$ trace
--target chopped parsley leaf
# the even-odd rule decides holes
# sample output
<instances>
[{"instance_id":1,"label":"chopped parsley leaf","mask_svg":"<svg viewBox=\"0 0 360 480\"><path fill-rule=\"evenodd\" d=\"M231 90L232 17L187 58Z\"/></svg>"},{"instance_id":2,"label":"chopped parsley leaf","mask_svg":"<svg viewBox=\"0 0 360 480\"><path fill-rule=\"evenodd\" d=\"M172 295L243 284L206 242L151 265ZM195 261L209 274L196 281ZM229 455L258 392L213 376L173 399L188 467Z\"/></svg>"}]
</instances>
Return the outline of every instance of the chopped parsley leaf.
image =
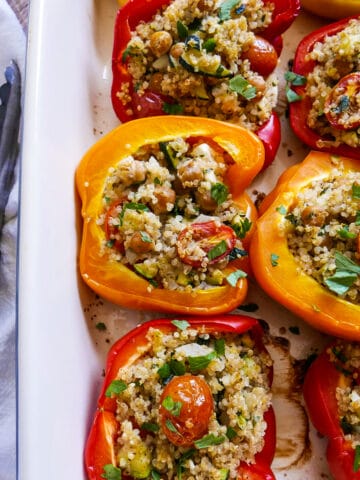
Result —
<instances>
[{"instance_id":1,"label":"chopped parsley leaf","mask_svg":"<svg viewBox=\"0 0 360 480\"><path fill-rule=\"evenodd\" d=\"M222 444L225 440L225 436L220 436L218 437L213 434L209 434L207 435L206 435L200 439L195 441L194 445L199 449L207 448L211 446L218 445Z\"/></svg>"},{"instance_id":2,"label":"chopped parsley leaf","mask_svg":"<svg viewBox=\"0 0 360 480\"><path fill-rule=\"evenodd\" d=\"M353 470L354 472L358 472L360 465L360 445L356 445L355 450L355 455L354 459Z\"/></svg>"},{"instance_id":3,"label":"chopped parsley leaf","mask_svg":"<svg viewBox=\"0 0 360 480\"><path fill-rule=\"evenodd\" d=\"M218 204L216 205L220 205L225 202L228 196L228 187L222 183L221 182L217 182L211 186L211 190L210 192L211 198Z\"/></svg>"},{"instance_id":4,"label":"chopped parsley leaf","mask_svg":"<svg viewBox=\"0 0 360 480\"><path fill-rule=\"evenodd\" d=\"M280 206L276 208L276 212L277 210L281 215L285 215L287 212L286 208L282 205L280 205Z\"/></svg>"},{"instance_id":5,"label":"chopped parsley leaf","mask_svg":"<svg viewBox=\"0 0 360 480\"><path fill-rule=\"evenodd\" d=\"M274 253L273 252L270 256L271 265L274 266L272 267L278 266L279 255L278 255Z\"/></svg>"},{"instance_id":6,"label":"chopped parsley leaf","mask_svg":"<svg viewBox=\"0 0 360 480\"><path fill-rule=\"evenodd\" d=\"M336 270L334 274L326 279L325 283L330 290L339 295L346 293L349 289L355 282L360 274L360 266L344 255L336 250L335 255L335 260Z\"/></svg>"},{"instance_id":7,"label":"chopped parsley leaf","mask_svg":"<svg viewBox=\"0 0 360 480\"><path fill-rule=\"evenodd\" d=\"M189 31L186 25L184 24L179 20L178 20L176 25L177 29L178 37L179 35L180 40L185 40L188 36L189 35Z\"/></svg>"},{"instance_id":8,"label":"chopped parsley leaf","mask_svg":"<svg viewBox=\"0 0 360 480\"><path fill-rule=\"evenodd\" d=\"M352 198L360 200L360 185L356 183L355 182L352 186Z\"/></svg>"},{"instance_id":9,"label":"chopped parsley leaf","mask_svg":"<svg viewBox=\"0 0 360 480\"><path fill-rule=\"evenodd\" d=\"M204 369L209 365L211 361L217 357L217 355L215 351L213 351L206 355L190 357L188 357L189 367L191 372L194 373L198 372Z\"/></svg>"},{"instance_id":10,"label":"chopped parsley leaf","mask_svg":"<svg viewBox=\"0 0 360 480\"><path fill-rule=\"evenodd\" d=\"M160 428L156 423L149 422L145 422L141 425L141 429L144 430L155 433L156 432L158 432Z\"/></svg>"},{"instance_id":11,"label":"chopped parsley leaf","mask_svg":"<svg viewBox=\"0 0 360 480\"><path fill-rule=\"evenodd\" d=\"M106 397L110 397L113 395L111 394L117 395L121 393L127 389L127 385L124 381L120 380L113 380L110 384L106 390L105 395Z\"/></svg>"},{"instance_id":12,"label":"chopped parsley leaf","mask_svg":"<svg viewBox=\"0 0 360 480\"><path fill-rule=\"evenodd\" d=\"M226 278L227 282L233 287L236 287L237 281L242 278L244 278L248 275L243 270L239 269L229 274Z\"/></svg>"},{"instance_id":13,"label":"chopped parsley leaf","mask_svg":"<svg viewBox=\"0 0 360 480\"><path fill-rule=\"evenodd\" d=\"M256 88L249 83L245 78L240 75L237 75L229 80L229 88L233 91L245 98L246 100L250 100L256 97L257 93L257 92Z\"/></svg>"},{"instance_id":14,"label":"chopped parsley leaf","mask_svg":"<svg viewBox=\"0 0 360 480\"><path fill-rule=\"evenodd\" d=\"M122 479L121 470L111 464L107 464L103 466L104 473L102 474L101 475L102 478L109 480L120 480Z\"/></svg>"},{"instance_id":15,"label":"chopped parsley leaf","mask_svg":"<svg viewBox=\"0 0 360 480\"><path fill-rule=\"evenodd\" d=\"M175 320L177 319L171 321L171 323L177 328L182 331L187 329L190 325L190 323L188 321L184 320Z\"/></svg>"},{"instance_id":16,"label":"chopped parsley leaf","mask_svg":"<svg viewBox=\"0 0 360 480\"><path fill-rule=\"evenodd\" d=\"M291 71L287 71L286 73L285 71L284 77L287 82L292 85L299 86L305 85L307 82L307 81L306 77Z\"/></svg>"},{"instance_id":17,"label":"chopped parsley leaf","mask_svg":"<svg viewBox=\"0 0 360 480\"><path fill-rule=\"evenodd\" d=\"M163 399L162 404L162 406L169 412L174 416L179 416L181 411L182 405L182 403L178 401L174 401L174 400L171 396L167 396Z\"/></svg>"},{"instance_id":18,"label":"chopped parsley leaf","mask_svg":"<svg viewBox=\"0 0 360 480\"><path fill-rule=\"evenodd\" d=\"M224 254L227 250L227 244L225 240L221 240L220 242L208 251L207 256L209 260L213 260L219 257Z\"/></svg>"},{"instance_id":19,"label":"chopped parsley leaf","mask_svg":"<svg viewBox=\"0 0 360 480\"><path fill-rule=\"evenodd\" d=\"M302 99L303 98L299 95L293 90L289 87L287 85L286 90L286 97L289 103L292 103L298 101Z\"/></svg>"},{"instance_id":20,"label":"chopped parsley leaf","mask_svg":"<svg viewBox=\"0 0 360 480\"><path fill-rule=\"evenodd\" d=\"M231 13L234 8L239 6L240 3L241 5L241 0L225 0L220 6L219 13L218 15L221 22L231 19Z\"/></svg>"}]
</instances>

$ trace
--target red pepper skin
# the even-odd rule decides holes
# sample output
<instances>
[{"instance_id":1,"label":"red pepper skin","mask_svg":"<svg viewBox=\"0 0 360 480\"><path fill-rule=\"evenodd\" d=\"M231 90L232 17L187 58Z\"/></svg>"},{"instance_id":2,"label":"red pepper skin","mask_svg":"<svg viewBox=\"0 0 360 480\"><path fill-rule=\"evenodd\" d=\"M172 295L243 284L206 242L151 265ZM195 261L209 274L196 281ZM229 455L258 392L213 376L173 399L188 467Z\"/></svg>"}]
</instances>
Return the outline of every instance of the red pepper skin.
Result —
<instances>
[{"instance_id":1,"label":"red pepper skin","mask_svg":"<svg viewBox=\"0 0 360 480\"><path fill-rule=\"evenodd\" d=\"M311 102L305 93L306 85L302 86L292 86L292 89L303 99L293 102L289 105L290 121L291 127L300 140L313 149L357 159L360 159L360 149L356 147L352 147L343 143L337 147L325 147L319 148L317 142L323 138L316 132L307 126L306 118L311 107ZM307 54L312 51L316 42L322 42L327 35L333 35L344 29L348 25L350 18L358 18L358 16L353 16L325 26L316 30L303 38L299 44L295 54L292 72L306 77L315 68L315 62L311 60L306 59Z\"/></svg>"},{"instance_id":2,"label":"red pepper skin","mask_svg":"<svg viewBox=\"0 0 360 480\"><path fill-rule=\"evenodd\" d=\"M118 97L117 93L120 89L122 84L128 82L130 86L129 94L133 97L134 93L132 85L132 78L127 69L126 63L121 59L131 37L131 32L140 21L146 21L150 20L157 10L163 6L169 4L171 0L152 0L148 2L144 0L130 0L118 11L115 24L114 41L112 56L112 64L113 80L111 92L112 103L115 113L121 122L126 122L138 117L133 113L134 109L134 104L130 110L122 104ZM273 21L261 35L272 43L279 56L282 49L282 39L281 35L293 22L300 11L300 0L274 0ZM279 120L274 113L267 122L256 132L263 142L266 154L265 165L269 165L274 159L279 146L281 133ZM156 115L162 114L156 106L161 100L157 98L152 102L156 109ZM154 116L149 108L148 115ZM264 0L268 3L272 0ZM156 93L155 97L160 97Z\"/></svg>"},{"instance_id":3,"label":"red pepper skin","mask_svg":"<svg viewBox=\"0 0 360 480\"><path fill-rule=\"evenodd\" d=\"M305 402L310 419L314 426L320 433L328 438L327 455L327 459L330 470L335 480L360 480L360 470L356 472L353 471L355 452L349 443L345 439L338 417L338 409L336 397L336 388L340 384L343 375L341 372L329 358L328 349L325 349L310 366L305 377L303 392Z\"/></svg>"},{"instance_id":4,"label":"red pepper skin","mask_svg":"<svg viewBox=\"0 0 360 480\"><path fill-rule=\"evenodd\" d=\"M131 364L142 355L142 350L148 343L146 336L147 331L152 327L159 329L164 332L176 331L176 327L172 324L171 319L156 319L144 323L136 327L116 342L109 351L106 364L105 377L97 404L97 410L89 434L85 448L85 466L89 480L102 480L103 466L107 464L116 464L115 457L116 438L119 426L115 416L116 408L116 400L105 396L105 392L112 381L116 376L119 369ZM218 315L203 319L192 317L188 318L182 317L188 321L192 327L208 333L216 332L241 334L250 331L257 347L261 350L265 349L262 340L263 331L256 319L239 315ZM274 458L276 437L275 416L271 406L265 414L267 429L265 435L265 444L263 450L256 455L256 462L250 465L242 463L239 467L239 480L276 480L269 466ZM272 370L269 375L269 381L272 382Z\"/></svg>"}]
</instances>

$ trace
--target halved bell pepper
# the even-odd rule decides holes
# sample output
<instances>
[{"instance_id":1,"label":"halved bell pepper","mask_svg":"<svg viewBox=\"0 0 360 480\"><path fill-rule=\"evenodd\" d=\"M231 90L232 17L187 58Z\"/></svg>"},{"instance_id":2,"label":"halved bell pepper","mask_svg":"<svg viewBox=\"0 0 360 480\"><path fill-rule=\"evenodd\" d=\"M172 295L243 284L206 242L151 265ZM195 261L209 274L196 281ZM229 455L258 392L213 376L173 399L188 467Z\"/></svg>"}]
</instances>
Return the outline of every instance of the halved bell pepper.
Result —
<instances>
[{"instance_id":1,"label":"halved bell pepper","mask_svg":"<svg viewBox=\"0 0 360 480\"><path fill-rule=\"evenodd\" d=\"M310 366L306 374L303 389L303 393L305 402L310 419L316 429L323 435L328 438L327 455L327 459L330 470L335 480L360 480L360 474L358 458L355 462L355 450L346 438L341 422L338 403L336 395L338 387L344 388L349 382L352 374L345 369L341 357L342 355L337 352L338 346L336 342L327 347L315 360Z\"/></svg>"},{"instance_id":2,"label":"halved bell pepper","mask_svg":"<svg viewBox=\"0 0 360 480\"><path fill-rule=\"evenodd\" d=\"M344 18L358 14L360 14L360 2L357 0L317 0L316 2L311 0L301 0L301 4L303 8L310 12L325 18L335 19L339 19Z\"/></svg>"},{"instance_id":3,"label":"halved bell pepper","mask_svg":"<svg viewBox=\"0 0 360 480\"><path fill-rule=\"evenodd\" d=\"M160 8L169 4L172 0L153 0L149 2L142 0L129 0L119 11L116 19L112 60L113 79L111 96L114 110L119 119L124 122L140 117L166 114L163 109L164 103L173 103L172 99L149 90L146 95L137 96L134 80L128 69L127 63L124 59L124 53L131 38L131 32L141 21L148 22ZM292 23L300 11L300 0L275 0L271 2L274 6L272 23L263 31L258 33L272 44L279 55L282 48L282 40L281 35ZM264 143L266 154L264 168L273 161L279 146L281 133L280 122L274 111L269 119L256 132ZM121 101L118 94L124 83L129 83L129 95L132 101L124 105ZM141 106L141 111L136 107ZM267 4L271 0L265 0Z\"/></svg>"},{"instance_id":4,"label":"halved bell pepper","mask_svg":"<svg viewBox=\"0 0 360 480\"><path fill-rule=\"evenodd\" d=\"M104 465L117 465L116 456L116 441L121 427L116 417L116 397L105 395L112 381L116 379L120 368L128 367L145 353L149 341L146 337L148 330L153 327L165 333L176 331L176 322L169 319L158 319L143 323L124 336L113 345L108 355L104 381L97 404L97 409L86 444L85 453L85 464L89 480L100 480L104 477ZM238 334L249 333L259 351L265 350L262 340L263 331L257 320L249 317L237 315L218 315L204 319L194 318L186 318L185 321L193 328L203 333ZM275 452L276 432L274 411L271 406L265 413L265 418L267 426L264 438L264 448L255 455L255 463L251 464L241 463L239 467L239 475L238 480L276 480L270 468ZM269 369L269 385L272 381L272 369Z\"/></svg>"},{"instance_id":5,"label":"halved bell pepper","mask_svg":"<svg viewBox=\"0 0 360 480\"><path fill-rule=\"evenodd\" d=\"M330 154L313 151L302 162L291 167L283 173L274 189L265 199L260 208L260 217L257 222L250 248L250 256L253 272L258 283L270 296L309 323L315 328L333 335L346 338L360 340L360 306L342 298L303 272L289 248L287 240L287 234L293 227L290 219L286 218L296 204L298 193L314 181L329 177L334 167ZM360 171L360 165L358 161L343 157L339 157L344 165L344 171Z\"/></svg>"},{"instance_id":6,"label":"halved bell pepper","mask_svg":"<svg viewBox=\"0 0 360 480\"><path fill-rule=\"evenodd\" d=\"M353 158L360 159L360 148L341 143L337 146L326 144L327 138L323 137L313 129L308 126L307 122L307 118L312 105L312 101L306 93L306 83L300 81L301 84L294 83L291 88L295 93L298 98L290 102L290 123L293 130L300 140L313 149L328 152ZM331 36L340 32L348 26L350 18L358 18L355 16L324 26L312 32L302 39L297 48L292 69L293 73L302 77L305 79L313 70L315 66L315 62L307 57L317 43L318 42L322 43L326 36ZM328 2L320 2L324 4L324 9L328 9ZM339 2L340 8L348 2ZM317 2L312 2L313 7L320 4ZM357 4L360 6L357 0Z\"/></svg>"},{"instance_id":7,"label":"halved bell pepper","mask_svg":"<svg viewBox=\"0 0 360 480\"><path fill-rule=\"evenodd\" d=\"M194 137L206 138L217 144L231 156L233 162L228 169L224 179L233 199L253 224L257 215L255 207L249 197L244 191L262 167L264 159L263 145L256 135L239 127L210 119L170 116L165 117L139 119L121 125L107 135L91 148L81 161L76 174L77 187L82 201L83 231L80 255L80 271L84 281L96 292L103 297L113 302L127 307L160 311L191 313L205 315L230 311L242 303L247 293L247 279L243 275L235 281L233 286L229 283L204 290L189 291L169 290L161 288L149 289L150 283L120 262L108 261L101 251L101 246L106 236L103 226L98 224L98 218L103 212L102 198L105 180L109 173L109 168L116 165L120 159L127 157L145 145L168 141L177 137L189 138ZM246 256L230 261L225 270L226 274L247 269L248 260ZM244 249L248 248L252 227L243 240Z\"/></svg>"}]
</instances>

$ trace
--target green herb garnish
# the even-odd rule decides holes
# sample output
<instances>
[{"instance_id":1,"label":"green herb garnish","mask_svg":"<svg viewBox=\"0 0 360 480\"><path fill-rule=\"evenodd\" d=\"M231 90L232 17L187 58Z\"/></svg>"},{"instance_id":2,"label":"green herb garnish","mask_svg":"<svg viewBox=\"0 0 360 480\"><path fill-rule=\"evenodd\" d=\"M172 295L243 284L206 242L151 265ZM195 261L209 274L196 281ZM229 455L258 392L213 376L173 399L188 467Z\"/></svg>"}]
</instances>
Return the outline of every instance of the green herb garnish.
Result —
<instances>
[{"instance_id":1,"label":"green herb garnish","mask_svg":"<svg viewBox=\"0 0 360 480\"><path fill-rule=\"evenodd\" d=\"M229 259L230 261L233 260L246 256L248 256L248 252L245 250L234 247L229 254Z\"/></svg>"},{"instance_id":2,"label":"green herb garnish","mask_svg":"<svg viewBox=\"0 0 360 480\"><path fill-rule=\"evenodd\" d=\"M155 433L159 431L160 427L155 423L149 422L145 422L141 425L141 429L144 430Z\"/></svg>"},{"instance_id":3,"label":"green herb garnish","mask_svg":"<svg viewBox=\"0 0 360 480\"><path fill-rule=\"evenodd\" d=\"M176 115L182 113L183 111L183 106L179 104L171 104L164 102L162 106L162 109L164 113L172 115Z\"/></svg>"},{"instance_id":4,"label":"green herb garnish","mask_svg":"<svg viewBox=\"0 0 360 480\"><path fill-rule=\"evenodd\" d=\"M172 422L168 419L167 419L165 423L165 424L169 431L170 431L174 433L176 433L180 435L180 434Z\"/></svg>"},{"instance_id":5,"label":"green herb garnish","mask_svg":"<svg viewBox=\"0 0 360 480\"><path fill-rule=\"evenodd\" d=\"M227 250L228 249L227 244L225 240L221 240L220 242L208 251L207 256L209 260L213 260L219 257L224 254Z\"/></svg>"},{"instance_id":6,"label":"green herb garnish","mask_svg":"<svg viewBox=\"0 0 360 480\"><path fill-rule=\"evenodd\" d=\"M171 321L171 323L177 328L182 331L187 329L190 325L190 323L188 321L184 320L175 320L177 319Z\"/></svg>"},{"instance_id":7,"label":"green herb garnish","mask_svg":"<svg viewBox=\"0 0 360 480\"><path fill-rule=\"evenodd\" d=\"M184 24L179 20L178 20L176 25L177 29L178 37L179 35L180 40L184 40L188 37L189 33L189 31L186 25Z\"/></svg>"},{"instance_id":8,"label":"green herb garnish","mask_svg":"<svg viewBox=\"0 0 360 480\"><path fill-rule=\"evenodd\" d=\"M234 439L237 435L237 433L235 429L229 426L230 427L227 427L226 435L229 440L230 440Z\"/></svg>"},{"instance_id":9,"label":"green herb garnish","mask_svg":"<svg viewBox=\"0 0 360 480\"><path fill-rule=\"evenodd\" d=\"M221 22L231 19L231 14L232 10L240 4L241 4L241 0L225 0L220 6L219 13L218 15Z\"/></svg>"},{"instance_id":10,"label":"green herb garnish","mask_svg":"<svg viewBox=\"0 0 360 480\"><path fill-rule=\"evenodd\" d=\"M227 282L233 287L236 287L237 282L240 278L244 278L248 275L242 270L239 269L229 274L226 278Z\"/></svg>"},{"instance_id":11,"label":"green herb garnish","mask_svg":"<svg viewBox=\"0 0 360 480\"><path fill-rule=\"evenodd\" d=\"M216 42L214 38L209 38L203 42L203 48L208 52L213 52L216 46Z\"/></svg>"},{"instance_id":12,"label":"green herb garnish","mask_svg":"<svg viewBox=\"0 0 360 480\"><path fill-rule=\"evenodd\" d=\"M257 93L257 92L256 88L249 83L245 78L240 75L237 75L230 79L229 84L229 88L236 93L244 97L245 99L250 100L256 97Z\"/></svg>"},{"instance_id":13,"label":"green herb garnish","mask_svg":"<svg viewBox=\"0 0 360 480\"><path fill-rule=\"evenodd\" d=\"M105 331L107 329L106 324L102 322L98 322L95 326L97 330L101 331Z\"/></svg>"},{"instance_id":14,"label":"green herb garnish","mask_svg":"<svg viewBox=\"0 0 360 480\"><path fill-rule=\"evenodd\" d=\"M360 445L356 445L355 450L355 454L353 466L353 471L356 472L359 470L360 464Z\"/></svg>"},{"instance_id":15,"label":"green herb garnish","mask_svg":"<svg viewBox=\"0 0 360 480\"><path fill-rule=\"evenodd\" d=\"M138 212L142 212L149 211L149 209L145 204L133 202L129 202L124 204L121 211L119 215L120 224L122 227L123 223L123 220L125 213L126 210L134 210Z\"/></svg>"},{"instance_id":16,"label":"green herb garnish","mask_svg":"<svg viewBox=\"0 0 360 480\"><path fill-rule=\"evenodd\" d=\"M351 239L356 238L357 234L349 231L349 226L347 225L337 231L338 235L342 238L345 239Z\"/></svg>"},{"instance_id":17,"label":"green herb garnish","mask_svg":"<svg viewBox=\"0 0 360 480\"><path fill-rule=\"evenodd\" d=\"M286 73L285 71L284 77L287 82L292 85L298 86L302 86L306 84L308 82L307 81L306 77L291 71L287 71Z\"/></svg>"},{"instance_id":18,"label":"green herb garnish","mask_svg":"<svg viewBox=\"0 0 360 480\"><path fill-rule=\"evenodd\" d=\"M218 182L211 186L211 189L210 194L212 199L219 205L226 201L229 191L228 192L228 187L222 183Z\"/></svg>"},{"instance_id":19,"label":"green herb garnish","mask_svg":"<svg viewBox=\"0 0 360 480\"><path fill-rule=\"evenodd\" d=\"M195 441L194 444L198 449L208 448L208 447L222 444L225 440L225 436L216 437L214 434L209 434L207 435L206 435L200 439Z\"/></svg>"},{"instance_id":20,"label":"green herb garnish","mask_svg":"<svg viewBox=\"0 0 360 480\"><path fill-rule=\"evenodd\" d=\"M184 363L180 361L175 359L171 359L169 363L170 369L172 374L176 376L180 376L185 374L186 372L186 367Z\"/></svg>"},{"instance_id":21,"label":"green herb garnish","mask_svg":"<svg viewBox=\"0 0 360 480\"><path fill-rule=\"evenodd\" d=\"M336 269L335 274L325 280L325 283L330 290L340 295L345 294L349 289L355 282L360 274L360 266L347 257L341 253L337 251L335 254L335 261Z\"/></svg>"},{"instance_id":22,"label":"green herb garnish","mask_svg":"<svg viewBox=\"0 0 360 480\"><path fill-rule=\"evenodd\" d=\"M162 402L162 406L169 412L174 416L179 416L181 411L182 406L182 402L174 401L172 397L170 396L166 396Z\"/></svg>"},{"instance_id":23,"label":"green herb garnish","mask_svg":"<svg viewBox=\"0 0 360 480\"><path fill-rule=\"evenodd\" d=\"M171 371L170 364L168 363L164 363L157 371L157 372L161 379L164 380L168 379L171 375L172 372Z\"/></svg>"},{"instance_id":24,"label":"green herb garnish","mask_svg":"<svg viewBox=\"0 0 360 480\"><path fill-rule=\"evenodd\" d=\"M151 473L151 479L154 480L160 480L161 478L161 477L160 473L155 470L152 470Z\"/></svg>"},{"instance_id":25,"label":"green herb garnish","mask_svg":"<svg viewBox=\"0 0 360 480\"><path fill-rule=\"evenodd\" d=\"M113 380L107 388L105 394L106 397L110 397L113 395L111 394L117 395L121 393L127 389L127 385L124 381L120 380Z\"/></svg>"},{"instance_id":26,"label":"green herb garnish","mask_svg":"<svg viewBox=\"0 0 360 480\"><path fill-rule=\"evenodd\" d=\"M200 356L188 357L189 366L190 372L194 373L198 372L204 369L209 365L211 361L217 357L217 355L215 351L213 351L206 355Z\"/></svg>"},{"instance_id":27,"label":"green herb garnish","mask_svg":"<svg viewBox=\"0 0 360 480\"><path fill-rule=\"evenodd\" d=\"M355 182L352 186L352 198L360 200L360 185L356 183Z\"/></svg>"},{"instance_id":28,"label":"green herb garnish","mask_svg":"<svg viewBox=\"0 0 360 480\"><path fill-rule=\"evenodd\" d=\"M111 464L107 464L103 466L104 473L100 475L102 476L101 477L106 479L109 480L120 480L122 479L121 470Z\"/></svg>"},{"instance_id":29,"label":"green herb garnish","mask_svg":"<svg viewBox=\"0 0 360 480\"><path fill-rule=\"evenodd\" d=\"M247 235L246 234L250 229L252 225L252 222L251 222L246 216L242 217L242 221L239 223L229 225L231 226L231 227L235 232L237 237L239 238L243 238Z\"/></svg>"},{"instance_id":30,"label":"green herb garnish","mask_svg":"<svg viewBox=\"0 0 360 480\"><path fill-rule=\"evenodd\" d=\"M274 253L273 252L270 256L271 265L274 266L272 267L278 266L279 255L278 255Z\"/></svg>"},{"instance_id":31,"label":"green herb garnish","mask_svg":"<svg viewBox=\"0 0 360 480\"><path fill-rule=\"evenodd\" d=\"M280 206L276 208L276 212L277 210L281 215L285 215L287 212L286 208L282 205L280 205Z\"/></svg>"},{"instance_id":32,"label":"green herb garnish","mask_svg":"<svg viewBox=\"0 0 360 480\"><path fill-rule=\"evenodd\" d=\"M289 103L291 103L302 100L302 97L289 87L287 86L285 90L286 90L286 97Z\"/></svg>"},{"instance_id":33,"label":"green herb garnish","mask_svg":"<svg viewBox=\"0 0 360 480\"><path fill-rule=\"evenodd\" d=\"M221 356L225 354L225 340L222 338L218 339L215 339L214 345L215 351L218 356Z\"/></svg>"}]
</instances>

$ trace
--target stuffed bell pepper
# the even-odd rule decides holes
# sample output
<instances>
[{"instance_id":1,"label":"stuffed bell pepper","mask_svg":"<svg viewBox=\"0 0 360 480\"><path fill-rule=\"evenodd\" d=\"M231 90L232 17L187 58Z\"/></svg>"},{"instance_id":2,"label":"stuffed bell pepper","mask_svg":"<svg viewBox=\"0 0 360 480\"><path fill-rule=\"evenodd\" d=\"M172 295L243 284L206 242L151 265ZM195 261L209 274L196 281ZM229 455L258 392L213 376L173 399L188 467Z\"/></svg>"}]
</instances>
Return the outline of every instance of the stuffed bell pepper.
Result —
<instances>
[{"instance_id":1,"label":"stuffed bell pepper","mask_svg":"<svg viewBox=\"0 0 360 480\"><path fill-rule=\"evenodd\" d=\"M246 269L249 264L247 249L257 210L244 190L262 168L264 157L263 145L255 135L240 127L208 119L171 116L164 117L138 119L120 126L97 143L84 157L77 171L76 180L82 203L83 233L80 257L80 271L85 282L100 295L115 303L128 307L162 311L207 314L230 311L242 303L247 293Z\"/></svg>"},{"instance_id":2,"label":"stuffed bell pepper","mask_svg":"<svg viewBox=\"0 0 360 480\"><path fill-rule=\"evenodd\" d=\"M258 282L267 293L286 307L318 329L336 336L360 340L360 163L356 160L313 151L309 154L303 162L292 167L281 176L276 187L262 203L262 212L253 235L250 250L253 271Z\"/></svg>"},{"instance_id":3,"label":"stuffed bell pepper","mask_svg":"<svg viewBox=\"0 0 360 480\"><path fill-rule=\"evenodd\" d=\"M165 479L183 480L195 478L199 480L276 480L270 468L275 449L275 422L271 401L272 361L262 343L262 329L256 320L245 316L226 315L203 319L172 320L166 319L154 320L140 325L114 344L108 356L104 383L98 402L98 406L85 448L85 463L89 480L114 479Z\"/></svg>"},{"instance_id":4,"label":"stuffed bell pepper","mask_svg":"<svg viewBox=\"0 0 360 480\"><path fill-rule=\"evenodd\" d=\"M313 362L308 371L305 378L303 393L308 413L313 424L320 433L328 438L327 455L328 464L334 480L360 480L360 384L359 380L360 366L360 344L355 342L349 343L339 340L332 344Z\"/></svg>"},{"instance_id":5,"label":"stuffed bell pepper","mask_svg":"<svg viewBox=\"0 0 360 480\"><path fill-rule=\"evenodd\" d=\"M319 16L336 20L347 17L360 14L360 4L359 0L301 0L301 5L308 11Z\"/></svg>"},{"instance_id":6,"label":"stuffed bell pepper","mask_svg":"<svg viewBox=\"0 0 360 480\"><path fill-rule=\"evenodd\" d=\"M280 121L273 112L277 99L277 79L274 72L282 46L281 35L292 23L299 11L299 0L275 0L271 2L267 0L225 0L219 3L212 0L154 0L150 2L143 0L131 0L119 10L116 22L113 55L113 72L112 101L116 113L122 123L140 117L169 114L178 114L207 117L235 123L258 133L266 149L266 165L274 159L280 140Z\"/></svg>"},{"instance_id":7,"label":"stuffed bell pepper","mask_svg":"<svg viewBox=\"0 0 360 480\"><path fill-rule=\"evenodd\" d=\"M291 126L297 136L306 144L314 149L360 159L360 59L359 55L360 45L360 17L355 17L342 20L323 27L311 33L300 42L296 52L292 72L287 73L288 86L287 95L290 102L290 120Z\"/></svg>"}]
</instances>

